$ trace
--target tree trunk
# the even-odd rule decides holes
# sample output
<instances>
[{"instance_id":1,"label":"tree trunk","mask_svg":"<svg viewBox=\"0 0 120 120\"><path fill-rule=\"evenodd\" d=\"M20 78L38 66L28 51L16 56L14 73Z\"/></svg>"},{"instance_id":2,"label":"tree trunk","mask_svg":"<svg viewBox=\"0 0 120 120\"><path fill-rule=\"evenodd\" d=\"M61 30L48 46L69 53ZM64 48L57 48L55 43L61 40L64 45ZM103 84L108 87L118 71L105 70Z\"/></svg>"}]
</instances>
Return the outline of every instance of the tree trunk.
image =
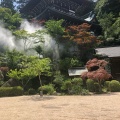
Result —
<instances>
[{"instance_id":1,"label":"tree trunk","mask_svg":"<svg viewBox=\"0 0 120 120\"><path fill-rule=\"evenodd\" d=\"M39 72L39 79L41 88L40 92L40 96L43 97L43 96L42 83L40 75L41 75Z\"/></svg>"}]
</instances>

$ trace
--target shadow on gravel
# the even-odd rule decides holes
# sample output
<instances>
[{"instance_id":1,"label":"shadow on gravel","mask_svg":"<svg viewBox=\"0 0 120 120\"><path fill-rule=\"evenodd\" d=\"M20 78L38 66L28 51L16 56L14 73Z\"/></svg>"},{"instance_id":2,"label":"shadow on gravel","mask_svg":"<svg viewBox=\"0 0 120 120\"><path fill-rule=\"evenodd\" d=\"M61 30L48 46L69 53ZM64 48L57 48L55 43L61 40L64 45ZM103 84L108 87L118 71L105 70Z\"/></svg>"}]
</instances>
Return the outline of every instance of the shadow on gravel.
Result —
<instances>
[{"instance_id":1,"label":"shadow on gravel","mask_svg":"<svg viewBox=\"0 0 120 120\"><path fill-rule=\"evenodd\" d=\"M111 96L116 95L120 95L120 92L111 92L109 93L97 94L90 95L93 96Z\"/></svg>"},{"instance_id":2,"label":"shadow on gravel","mask_svg":"<svg viewBox=\"0 0 120 120\"><path fill-rule=\"evenodd\" d=\"M31 99L35 101L42 101L54 99L56 98L53 96L42 96L42 97L38 95L33 95L35 96L31 96Z\"/></svg>"}]
</instances>

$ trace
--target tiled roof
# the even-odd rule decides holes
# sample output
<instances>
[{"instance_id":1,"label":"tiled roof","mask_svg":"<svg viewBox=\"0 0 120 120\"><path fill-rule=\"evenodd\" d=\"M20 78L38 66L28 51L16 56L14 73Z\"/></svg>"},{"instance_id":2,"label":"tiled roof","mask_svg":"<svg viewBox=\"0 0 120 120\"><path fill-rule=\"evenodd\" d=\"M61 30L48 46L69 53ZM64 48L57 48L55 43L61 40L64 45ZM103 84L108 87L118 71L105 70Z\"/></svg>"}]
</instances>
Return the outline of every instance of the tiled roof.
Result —
<instances>
[{"instance_id":1,"label":"tiled roof","mask_svg":"<svg viewBox=\"0 0 120 120\"><path fill-rule=\"evenodd\" d=\"M120 57L120 46L116 47L112 47L100 48L98 48L94 49L96 50L96 54L98 54L110 57Z\"/></svg>"}]
</instances>

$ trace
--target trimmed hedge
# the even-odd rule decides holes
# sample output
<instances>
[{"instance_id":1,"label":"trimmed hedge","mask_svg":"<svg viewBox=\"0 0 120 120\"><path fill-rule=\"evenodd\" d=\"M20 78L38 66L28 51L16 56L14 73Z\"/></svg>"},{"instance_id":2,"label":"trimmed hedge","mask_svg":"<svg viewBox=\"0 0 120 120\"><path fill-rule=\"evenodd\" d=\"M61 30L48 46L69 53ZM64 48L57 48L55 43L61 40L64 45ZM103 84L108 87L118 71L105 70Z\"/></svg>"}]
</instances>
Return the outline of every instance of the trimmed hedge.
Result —
<instances>
[{"instance_id":1,"label":"trimmed hedge","mask_svg":"<svg viewBox=\"0 0 120 120\"><path fill-rule=\"evenodd\" d=\"M94 84L94 88L96 93L101 93L102 92L102 88L100 86L98 82L95 82Z\"/></svg>"},{"instance_id":2,"label":"trimmed hedge","mask_svg":"<svg viewBox=\"0 0 120 120\"><path fill-rule=\"evenodd\" d=\"M120 90L120 82L116 80L112 80L109 84L109 88L111 92L119 92Z\"/></svg>"},{"instance_id":3,"label":"trimmed hedge","mask_svg":"<svg viewBox=\"0 0 120 120\"><path fill-rule=\"evenodd\" d=\"M72 85L71 80L67 80L65 81L64 81L61 87L62 90L64 91L68 91L69 93L69 91L72 87Z\"/></svg>"},{"instance_id":4,"label":"trimmed hedge","mask_svg":"<svg viewBox=\"0 0 120 120\"><path fill-rule=\"evenodd\" d=\"M40 91L43 91L43 94L50 94L51 95L55 92L54 87L52 84L48 84L50 85L45 85L41 87L38 88L38 92L40 93Z\"/></svg>"},{"instance_id":5,"label":"trimmed hedge","mask_svg":"<svg viewBox=\"0 0 120 120\"><path fill-rule=\"evenodd\" d=\"M89 90L85 89L84 88L83 82L82 78L72 78L74 79L69 79L63 82L61 89L67 94L74 95L89 95Z\"/></svg>"},{"instance_id":6,"label":"trimmed hedge","mask_svg":"<svg viewBox=\"0 0 120 120\"><path fill-rule=\"evenodd\" d=\"M36 93L35 89L31 88L28 90L28 94L31 95L35 95Z\"/></svg>"},{"instance_id":7,"label":"trimmed hedge","mask_svg":"<svg viewBox=\"0 0 120 120\"><path fill-rule=\"evenodd\" d=\"M87 89L91 92L95 92L94 83L95 82L91 79L87 79L86 83L87 87Z\"/></svg>"},{"instance_id":8,"label":"trimmed hedge","mask_svg":"<svg viewBox=\"0 0 120 120\"><path fill-rule=\"evenodd\" d=\"M109 90L110 92L109 84L110 86L110 81L105 81L104 86L108 92Z\"/></svg>"},{"instance_id":9,"label":"trimmed hedge","mask_svg":"<svg viewBox=\"0 0 120 120\"><path fill-rule=\"evenodd\" d=\"M110 83L110 81L105 81L104 86L108 88Z\"/></svg>"},{"instance_id":10,"label":"trimmed hedge","mask_svg":"<svg viewBox=\"0 0 120 120\"><path fill-rule=\"evenodd\" d=\"M73 78L71 82L73 83L71 84L77 85L78 85L78 84L82 86L83 85L83 81L82 78Z\"/></svg>"},{"instance_id":11,"label":"trimmed hedge","mask_svg":"<svg viewBox=\"0 0 120 120\"><path fill-rule=\"evenodd\" d=\"M17 87L0 87L0 97L4 97L15 96L19 96L23 95L23 88L19 86L15 86Z\"/></svg>"}]
</instances>

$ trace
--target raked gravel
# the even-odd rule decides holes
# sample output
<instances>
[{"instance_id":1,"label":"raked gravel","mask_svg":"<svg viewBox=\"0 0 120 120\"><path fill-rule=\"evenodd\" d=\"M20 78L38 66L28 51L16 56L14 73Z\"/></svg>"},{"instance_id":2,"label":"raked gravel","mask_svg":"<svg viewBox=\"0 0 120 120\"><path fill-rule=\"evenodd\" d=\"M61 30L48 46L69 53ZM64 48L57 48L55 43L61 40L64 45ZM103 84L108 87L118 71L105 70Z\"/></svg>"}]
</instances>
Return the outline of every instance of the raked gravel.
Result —
<instances>
[{"instance_id":1,"label":"raked gravel","mask_svg":"<svg viewBox=\"0 0 120 120\"><path fill-rule=\"evenodd\" d=\"M118 93L112 93L99 95L83 96L43 96L43 98L42 98L38 95L29 96L9 97L0 98L0 120L120 120L120 92Z\"/></svg>"}]
</instances>

